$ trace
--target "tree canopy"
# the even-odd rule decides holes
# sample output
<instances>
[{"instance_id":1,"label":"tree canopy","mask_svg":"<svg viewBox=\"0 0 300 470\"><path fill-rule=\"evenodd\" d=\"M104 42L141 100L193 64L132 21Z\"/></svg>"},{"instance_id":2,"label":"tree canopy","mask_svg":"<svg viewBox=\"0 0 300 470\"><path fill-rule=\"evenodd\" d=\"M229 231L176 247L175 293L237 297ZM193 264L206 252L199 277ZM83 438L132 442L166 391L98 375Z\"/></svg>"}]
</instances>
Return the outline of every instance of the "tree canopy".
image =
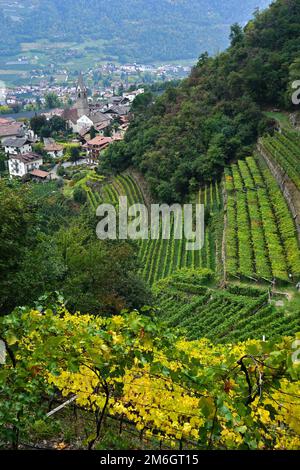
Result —
<instances>
[{"instance_id":1,"label":"tree canopy","mask_svg":"<svg viewBox=\"0 0 300 470\"><path fill-rule=\"evenodd\" d=\"M0 211L2 223L0 230L0 314L7 313L18 305L31 304L46 292L61 291L68 301L70 309L85 312L111 313L118 312L124 308L138 308L147 303L151 296L141 279L137 277L138 264L135 245L125 240L122 244L97 240L95 229L95 220L91 218L89 210L83 205L81 209L64 198L60 190L51 184L42 197L37 198L35 191L40 187L0 180L0 198L2 202Z\"/></svg>"}]
</instances>

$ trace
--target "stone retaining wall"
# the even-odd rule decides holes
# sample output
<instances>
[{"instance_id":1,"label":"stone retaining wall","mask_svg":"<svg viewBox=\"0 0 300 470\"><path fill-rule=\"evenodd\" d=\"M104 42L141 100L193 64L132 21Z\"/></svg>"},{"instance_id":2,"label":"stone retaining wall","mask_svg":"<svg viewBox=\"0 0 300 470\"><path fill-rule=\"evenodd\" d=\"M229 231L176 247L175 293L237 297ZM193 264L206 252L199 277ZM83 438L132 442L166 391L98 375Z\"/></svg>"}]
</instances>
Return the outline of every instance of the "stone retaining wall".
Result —
<instances>
[{"instance_id":1,"label":"stone retaining wall","mask_svg":"<svg viewBox=\"0 0 300 470\"><path fill-rule=\"evenodd\" d=\"M265 150L259 141L257 147L259 153L263 157L269 168L279 185L283 193L294 219L296 228L297 229L299 244L300 242L300 192L281 167L276 164L271 157Z\"/></svg>"}]
</instances>

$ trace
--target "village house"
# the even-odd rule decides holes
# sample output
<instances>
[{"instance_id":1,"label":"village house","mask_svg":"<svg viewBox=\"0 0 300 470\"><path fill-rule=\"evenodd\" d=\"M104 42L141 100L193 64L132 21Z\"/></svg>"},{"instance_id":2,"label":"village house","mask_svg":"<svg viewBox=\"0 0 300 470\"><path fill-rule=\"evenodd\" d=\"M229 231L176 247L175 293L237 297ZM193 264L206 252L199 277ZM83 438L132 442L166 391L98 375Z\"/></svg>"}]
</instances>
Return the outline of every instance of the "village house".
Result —
<instances>
[{"instance_id":1,"label":"village house","mask_svg":"<svg viewBox=\"0 0 300 470\"><path fill-rule=\"evenodd\" d=\"M102 127L107 128L110 124L112 119L111 116L104 115L103 113L99 112L92 112L87 116L83 116L77 120L77 126L78 132L85 128L89 128L93 127L97 130L98 128L104 126Z\"/></svg>"},{"instance_id":2,"label":"village house","mask_svg":"<svg viewBox=\"0 0 300 470\"><path fill-rule=\"evenodd\" d=\"M51 174L48 172L39 169L35 169L31 171L30 170L29 174L32 180L40 182L44 182L48 180L51 180Z\"/></svg>"},{"instance_id":3,"label":"village house","mask_svg":"<svg viewBox=\"0 0 300 470\"><path fill-rule=\"evenodd\" d=\"M111 125L111 123L104 122L99 124L95 127L95 129L99 135L104 136L105 132L109 130Z\"/></svg>"},{"instance_id":4,"label":"village house","mask_svg":"<svg viewBox=\"0 0 300 470\"><path fill-rule=\"evenodd\" d=\"M89 140L91 139L90 130L90 128L82 128L79 133L78 133L80 137L80 141L81 143L85 143Z\"/></svg>"},{"instance_id":5,"label":"village house","mask_svg":"<svg viewBox=\"0 0 300 470\"><path fill-rule=\"evenodd\" d=\"M61 158L63 155L64 147L61 145L56 143L54 139L50 138L44 138L44 149L45 151L50 157L55 158Z\"/></svg>"},{"instance_id":6,"label":"village house","mask_svg":"<svg viewBox=\"0 0 300 470\"><path fill-rule=\"evenodd\" d=\"M117 117L121 117L126 116L129 114L130 110L130 106L128 105L108 105L107 109L105 111L104 109L104 114L109 114L113 116L114 118Z\"/></svg>"},{"instance_id":7,"label":"village house","mask_svg":"<svg viewBox=\"0 0 300 470\"><path fill-rule=\"evenodd\" d=\"M32 150L31 141L26 137L13 137L11 138L7 138L2 140L2 145L6 154L9 155L24 154L32 152Z\"/></svg>"},{"instance_id":8,"label":"village house","mask_svg":"<svg viewBox=\"0 0 300 470\"><path fill-rule=\"evenodd\" d=\"M123 123L125 124L121 124L118 130L115 134L119 134L122 138L123 139L127 130L129 125L128 123Z\"/></svg>"},{"instance_id":9,"label":"village house","mask_svg":"<svg viewBox=\"0 0 300 470\"><path fill-rule=\"evenodd\" d=\"M43 160L41 156L31 152L32 153L18 154L9 156L8 166L10 177L19 177L21 178L33 171L38 169L43 164Z\"/></svg>"},{"instance_id":10,"label":"village house","mask_svg":"<svg viewBox=\"0 0 300 470\"><path fill-rule=\"evenodd\" d=\"M36 140L36 136L32 130L28 128L24 122L20 122L10 119L4 119L0 118L0 141L3 145L3 141L8 138L21 138L25 137L32 142Z\"/></svg>"},{"instance_id":11,"label":"village house","mask_svg":"<svg viewBox=\"0 0 300 470\"><path fill-rule=\"evenodd\" d=\"M96 160L100 155L102 151L106 149L113 140L111 137L104 137L100 135L97 135L96 137L91 140L89 140L84 146L83 144L83 148L87 150L88 157L92 160Z\"/></svg>"},{"instance_id":12,"label":"village house","mask_svg":"<svg viewBox=\"0 0 300 470\"><path fill-rule=\"evenodd\" d=\"M124 99L128 99L131 104L137 96L144 93L144 89L142 88L138 88L140 89L130 92L125 92L123 93L123 97Z\"/></svg>"},{"instance_id":13,"label":"village house","mask_svg":"<svg viewBox=\"0 0 300 470\"><path fill-rule=\"evenodd\" d=\"M2 143L3 139L10 138L24 137L25 135L24 127L23 123L17 122L12 120L0 119L0 140Z\"/></svg>"},{"instance_id":14,"label":"village house","mask_svg":"<svg viewBox=\"0 0 300 470\"><path fill-rule=\"evenodd\" d=\"M56 108L44 113L41 114L46 117L47 120L51 120L50 119L55 116L62 117L63 117L64 111L64 109L62 108Z\"/></svg>"}]
</instances>

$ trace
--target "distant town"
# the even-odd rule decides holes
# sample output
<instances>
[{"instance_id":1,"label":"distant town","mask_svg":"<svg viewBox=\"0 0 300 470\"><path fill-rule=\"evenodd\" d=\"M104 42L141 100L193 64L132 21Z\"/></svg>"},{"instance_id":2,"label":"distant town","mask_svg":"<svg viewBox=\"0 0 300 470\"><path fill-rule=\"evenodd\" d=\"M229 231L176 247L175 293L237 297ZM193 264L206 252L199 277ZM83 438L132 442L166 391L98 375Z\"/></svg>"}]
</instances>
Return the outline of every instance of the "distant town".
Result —
<instances>
[{"instance_id":1,"label":"distant town","mask_svg":"<svg viewBox=\"0 0 300 470\"><path fill-rule=\"evenodd\" d=\"M42 105L46 105L41 91L56 100L61 106L53 107L47 111L33 112L31 119L16 119L4 116L0 118L0 150L2 154L2 170L9 173L10 177L20 178L24 180L33 179L37 181L48 181L64 176L65 169L73 165L95 168L101 154L111 143L122 140L129 125L132 104L137 97L144 94L144 88L131 89L125 92L120 83L117 95L114 89L108 88L89 97L82 73L80 73L76 84L71 88L59 87L46 87L42 89L35 87L24 87L37 93L35 100L39 99ZM5 107L11 104L7 93ZM66 106L66 95L70 106Z\"/></svg>"},{"instance_id":2,"label":"distant town","mask_svg":"<svg viewBox=\"0 0 300 470\"><path fill-rule=\"evenodd\" d=\"M57 68L53 63L46 69L39 69L26 72L19 84L13 84L5 80L5 76L0 76L0 114L14 114L21 112L34 111L47 108L46 96L51 93L57 95L63 106L69 106L76 98L76 79L78 72L71 72L65 69ZM88 88L89 99L105 99L124 91L136 88L141 84L148 85L158 82L167 82L184 78L190 73L191 67L189 66L167 64L163 65L153 65L131 64L117 65L113 63L107 63L90 69L83 75ZM27 64L27 56L17 59L19 65Z\"/></svg>"}]
</instances>

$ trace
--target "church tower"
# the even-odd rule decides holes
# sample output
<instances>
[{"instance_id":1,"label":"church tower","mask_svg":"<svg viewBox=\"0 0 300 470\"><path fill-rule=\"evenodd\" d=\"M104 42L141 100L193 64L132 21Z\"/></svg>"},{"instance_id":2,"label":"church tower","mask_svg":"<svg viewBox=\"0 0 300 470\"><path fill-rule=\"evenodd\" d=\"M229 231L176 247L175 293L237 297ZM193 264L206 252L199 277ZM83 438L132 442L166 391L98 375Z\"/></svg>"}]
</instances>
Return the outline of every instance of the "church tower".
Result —
<instances>
[{"instance_id":1,"label":"church tower","mask_svg":"<svg viewBox=\"0 0 300 470\"><path fill-rule=\"evenodd\" d=\"M77 110L78 115L78 119L84 115L88 116L89 114L89 106L87 98L87 90L84 83L82 73L80 72L78 79L76 90L77 92L77 100L75 106Z\"/></svg>"}]
</instances>

